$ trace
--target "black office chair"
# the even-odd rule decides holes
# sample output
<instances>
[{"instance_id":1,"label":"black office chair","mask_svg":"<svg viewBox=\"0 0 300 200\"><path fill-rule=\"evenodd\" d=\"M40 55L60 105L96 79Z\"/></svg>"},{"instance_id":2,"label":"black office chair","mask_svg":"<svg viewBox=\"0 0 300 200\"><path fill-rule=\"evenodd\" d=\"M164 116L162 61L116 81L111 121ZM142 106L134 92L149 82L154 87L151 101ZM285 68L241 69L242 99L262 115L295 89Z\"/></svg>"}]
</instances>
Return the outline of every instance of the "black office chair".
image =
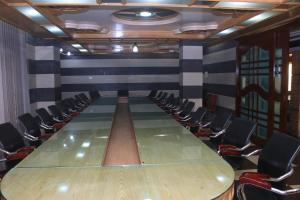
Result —
<instances>
[{"instance_id":1,"label":"black office chair","mask_svg":"<svg viewBox=\"0 0 300 200\"><path fill-rule=\"evenodd\" d=\"M57 105L51 105L47 107L49 108L48 109L51 113L53 117L59 121L69 122L72 118L71 119L71 115L65 114L63 112Z\"/></svg>"},{"instance_id":2,"label":"black office chair","mask_svg":"<svg viewBox=\"0 0 300 200\"><path fill-rule=\"evenodd\" d=\"M81 113L77 111L70 108L69 107L64 101L64 100L59 102L55 105L62 111L64 117L68 117L66 118L78 116Z\"/></svg>"},{"instance_id":3,"label":"black office chair","mask_svg":"<svg viewBox=\"0 0 300 200\"><path fill-rule=\"evenodd\" d=\"M156 96L157 92L157 90L153 90L149 93L148 97L150 98L154 98Z\"/></svg>"},{"instance_id":4,"label":"black office chair","mask_svg":"<svg viewBox=\"0 0 300 200\"><path fill-rule=\"evenodd\" d=\"M88 106L88 102L87 102L80 97L79 95L75 95L74 97L76 102L81 106L83 107L87 107Z\"/></svg>"},{"instance_id":5,"label":"black office chair","mask_svg":"<svg viewBox=\"0 0 300 200\"><path fill-rule=\"evenodd\" d=\"M99 98L100 98L100 95L98 91L96 90L97 91L93 90L95 91L89 91L89 94L92 101L94 101Z\"/></svg>"},{"instance_id":6,"label":"black office chair","mask_svg":"<svg viewBox=\"0 0 300 200\"><path fill-rule=\"evenodd\" d=\"M177 97L171 100L170 101L170 102L163 107L161 108L168 113L170 113L172 109L177 108L175 107L179 106L180 102L180 97Z\"/></svg>"},{"instance_id":7,"label":"black office chair","mask_svg":"<svg viewBox=\"0 0 300 200\"><path fill-rule=\"evenodd\" d=\"M189 102L188 99L184 99L186 100L181 101L177 106L170 109L167 113L172 114L178 114L184 110L188 103Z\"/></svg>"},{"instance_id":8,"label":"black office chair","mask_svg":"<svg viewBox=\"0 0 300 200\"><path fill-rule=\"evenodd\" d=\"M256 123L252 121L246 119L235 117L231 122L230 124L224 133L222 137L222 143L218 148L220 155L224 155L228 154L228 151L236 151L241 152L245 150L252 145L250 139L256 129ZM219 135L215 135L212 137L216 137Z\"/></svg>"},{"instance_id":9,"label":"black office chair","mask_svg":"<svg viewBox=\"0 0 300 200\"><path fill-rule=\"evenodd\" d=\"M7 169L11 169L13 167L19 162L31 153L35 148L31 146L25 146L23 138L16 128L10 123L3 123L5 124L0 124L0 151L4 154L4 158L0 160L0 161L5 162L6 162L6 165Z\"/></svg>"},{"instance_id":10,"label":"black office chair","mask_svg":"<svg viewBox=\"0 0 300 200\"><path fill-rule=\"evenodd\" d=\"M156 103L160 102L167 97L168 93L167 92L163 92L163 94L161 96L154 100Z\"/></svg>"},{"instance_id":11,"label":"black office chair","mask_svg":"<svg viewBox=\"0 0 300 200\"><path fill-rule=\"evenodd\" d=\"M197 137L209 137L218 138L214 136L218 136L223 133L224 133L230 122L232 116L232 112L224 110L220 110L215 113L215 117L210 121L200 125L198 131L194 133Z\"/></svg>"},{"instance_id":12,"label":"black office chair","mask_svg":"<svg viewBox=\"0 0 300 200\"><path fill-rule=\"evenodd\" d=\"M246 199L253 200L251 199L273 200L277 200L282 198L283 196L298 193L300 193L300 188L289 189L291 188L285 184L288 177L292 176L293 172L293 162L298 154L300 149L300 140L283 133L275 132L271 137L262 150L256 150L248 154L242 156L247 157L259 152L259 157L257 169L257 172L246 172L241 175L239 179L239 185L237 191L237 195L239 199Z\"/></svg>"},{"instance_id":13,"label":"black office chair","mask_svg":"<svg viewBox=\"0 0 300 200\"><path fill-rule=\"evenodd\" d=\"M82 108L73 103L74 102L69 99L71 98L67 98L61 101L61 103L67 107L71 112L79 112L83 109Z\"/></svg>"},{"instance_id":14,"label":"black office chair","mask_svg":"<svg viewBox=\"0 0 300 200\"><path fill-rule=\"evenodd\" d=\"M187 104L182 111L174 113L173 115L175 119L179 122L180 122L184 120L189 118L194 107L195 103L193 102L188 102Z\"/></svg>"},{"instance_id":15,"label":"black office chair","mask_svg":"<svg viewBox=\"0 0 300 200\"><path fill-rule=\"evenodd\" d=\"M31 146L38 146L44 141L48 139L52 136L52 134L48 134L46 133L42 134L39 124L36 121L34 117L32 117L32 115L28 113L26 113L22 115L18 117L18 118L21 123L20 123L24 129L24 133L23 134L26 139L29 140Z\"/></svg>"},{"instance_id":16,"label":"black office chair","mask_svg":"<svg viewBox=\"0 0 300 200\"><path fill-rule=\"evenodd\" d=\"M184 126L190 129L191 127L195 127L200 125L202 120L204 117L207 111L207 109L203 107L199 107L196 111L191 113L188 118L184 119L180 121L182 124Z\"/></svg>"},{"instance_id":17,"label":"black office chair","mask_svg":"<svg viewBox=\"0 0 300 200\"><path fill-rule=\"evenodd\" d=\"M90 104L91 101L90 100L84 93L80 93L79 96L80 98L89 104Z\"/></svg>"},{"instance_id":18,"label":"black office chair","mask_svg":"<svg viewBox=\"0 0 300 200\"><path fill-rule=\"evenodd\" d=\"M56 131L64 127L65 124L64 121L57 119L54 118L49 114L45 108L40 108L36 110L36 112L41 121L41 125L39 125L43 128L52 130Z\"/></svg>"},{"instance_id":19,"label":"black office chair","mask_svg":"<svg viewBox=\"0 0 300 200\"><path fill-rule=\"evenodd\" d=\"M160 103L159 101L158 104L161 108L163 108L167 105L174 100L175 96L174 98L174 94L170 94L167 98L163 99Z\"/></svg>"}]
</instances>

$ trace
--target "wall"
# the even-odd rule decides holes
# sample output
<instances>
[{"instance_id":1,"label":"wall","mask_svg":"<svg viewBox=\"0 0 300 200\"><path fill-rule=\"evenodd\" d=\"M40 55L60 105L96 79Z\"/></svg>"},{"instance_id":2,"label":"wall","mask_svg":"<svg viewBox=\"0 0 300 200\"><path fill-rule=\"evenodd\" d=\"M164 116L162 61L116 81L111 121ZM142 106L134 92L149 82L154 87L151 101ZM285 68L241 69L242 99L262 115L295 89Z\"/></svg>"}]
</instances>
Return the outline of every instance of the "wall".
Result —
<instances>
[{"instance_id":1,"label":"wall","mask_svg":"<svg viewBox=\"0 0 300 200\"><path fill-rule=\"evenodd\" d=\"M118 90L129 90L129 96L146 96L152 90L166 90L178 94L179 84L179 61L178 54L174 53L170 54L123 54L107 55L65 56L61 56L61 76L62 98L72 96L76 93L81 92L86 92L90 90L99 90L102 96L116 96Z\"/></svg>"},{"instance_id":2,"label":"wall","mask_svg":"<svg viewBox=\"0 0 300 200\"><path fill-rule=\"evenodd\" d=\"M206 47L204 48L203 65L203 73L204 71L203 79L203 91L205 94L210 93L217 94L218 98L217 99L217 106L226 109L235 110L236 83L236 48L237 44L234 42L226 42L228 43L223 43L212 46Z\"/></svg>"},{"instance_id":3,"label":"wall","mask_svg":"<svg viewBox=\"0 0 300 200\"><path fill-rule=\"evenodd\" d=\"M182 98L186 98L195 103L194 110L202 106L202 102L203 92L202 88L203 86L203 74L202 70L203 70L202 64L203 56L203 46L201 41L189 40L183 40L180 45L180 95Z\"/></svg>"},{"instance_id":4,"label":"wall","mask_svg":"<svg viewBox=\"0 0 300 200\"><path fill-rule=\"evenodd\" d=\"M28 36L27 40L28 62L28 69L29 76L30 88L29 92L30 96L31 112L34 113L37 108L46 107L53 104L61 99L60 76L60 64L59 43L52 41L48 41L35 38Z\"/></svg>"}]
</instances>

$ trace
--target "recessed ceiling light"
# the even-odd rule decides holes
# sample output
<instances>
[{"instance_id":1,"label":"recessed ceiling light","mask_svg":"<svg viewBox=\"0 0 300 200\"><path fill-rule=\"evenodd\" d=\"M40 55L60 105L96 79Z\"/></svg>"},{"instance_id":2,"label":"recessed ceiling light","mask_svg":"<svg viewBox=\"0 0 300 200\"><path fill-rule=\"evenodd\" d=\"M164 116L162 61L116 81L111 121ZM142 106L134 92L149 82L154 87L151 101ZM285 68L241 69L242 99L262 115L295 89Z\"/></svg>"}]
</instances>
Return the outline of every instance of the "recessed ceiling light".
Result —
<instances>
[{"instance_id":1,"label":"recessed ceiling light","mask_svg":"<svg viewBox=\"0 0 300 200\"><path fill-rule=\"evenodd\" d=\"M232 27L227 29L226 29L216 34L219 36L224 36L232 33L238 30L237 29L237 28Z\"/></svg>"},{"instance_id":2,"label":"recessed ceiling light","mask_svg":"<svg viewBox=\"0 0 300 200\"><path fill-rule=\"evenodd\" d=\"M88 50L86 49L79 49L80 52L88 52Z\"/></svg>"},{"instance_id":3,"label":"recessed ceiling light","mask_svg":"<svg viewBox=\"0 0 300 200\"><path fill-rule=\"evenodd\" d=\"M152 16L152 12L146 11L141 11L139 14L139 16L144 17L151 17Z\"/></svg>"},{"instance_id":4,"label":"recessed ceiling light","mask_svg":"<svg viewBox=\"0 0 300 200\"><path fill-rule=\"evenodd\" d=\"M30 18L36 17L40 17L42 16L38 11L33 8L29 6L19 6L21 7L16 7L17 10L26 16Z\"/></svg>"},{"instance_id":5,"label":"recessed ceiling light","mask_svg":"<svg viewBox=\"0 0 300 200\"><path fill-rule=\"evenodd\" d=\"M64 32L58 27L54 25L44 25L45 28L52 33L58 36L66 36Z\"/></svg>"},{"instance_id":6,"label":"recessed ceiling light","mask_svg":"<svg viewBox=\"0 0 300 200\"><path fill-rule=\"evenodd\" d=\"M242 26L248 26L262 21L274 16L280 14L277 12L265 12L260 14L259 14L241 23Z\"/></svg>"},{"instance_id":7,"label":"recessed ceiling light","mask_svg":"<svg viewBox=\"0 0 300 200\"><path fill-rule=\"evenodd\" d=\"M246 2L233 2L227 1L229 2L220 2L215 5L215 7L232 8L250 9L268 9L273 7L273 5L272 4L262 3Z\"/></svg>"},{"instance_id":8,"label":"recessed ceiling light","mask_svg":"<svg viewBox=\"0 0 300 200\"><path fill-rule=\"evenodd\" d=\"M79 44L72 44L73 47L77 48L81 48L83 47Z\"/></svg>"},{"instance_id":9,"label":"recessed ceiling light","mask_svg":"<svg viewBox=\"0 0 300 200\"><path fill-rule=\"evenodd\" d=\"M139 50L137 45L136 42L133 46L132 50L134 53L138 53Z\"/></svg>"}]
</instances>

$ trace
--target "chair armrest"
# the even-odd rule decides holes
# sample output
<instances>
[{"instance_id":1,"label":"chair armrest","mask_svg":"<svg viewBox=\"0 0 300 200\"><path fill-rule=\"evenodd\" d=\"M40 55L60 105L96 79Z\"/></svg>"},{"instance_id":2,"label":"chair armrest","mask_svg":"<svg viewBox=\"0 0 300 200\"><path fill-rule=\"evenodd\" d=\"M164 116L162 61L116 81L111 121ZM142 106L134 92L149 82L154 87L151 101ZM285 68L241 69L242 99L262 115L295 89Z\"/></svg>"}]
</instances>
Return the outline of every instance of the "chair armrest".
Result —
<instances>
[{"instance_id":1,"label":"chair armrest","mask_svg":"<svg viewBox=\"0 0 300 200\"><path fill-rule=\"evenodd\" d=\"M259 154L262 150L263 149L257 149L247 154L241 154L241 156L246 158L251 156Z\"/></svg>"},{"instance_id":2,"label":"chair armrest","mask_svg":"<svg viewBox=\"0 0 300 200\"><path fill-rule=\"evenodd\" d=\"M243 185L247 184L256 186L264 189L271 190L272 186L270 182L265 179L265 177L267 178L268 176L264 174L255 173L251 173L247 172L241 175L239 179L241 185Z\"/></svg>"},{"instance_id":3,"label":"chair armrest","mask_svg":"<svg viewBox=\"0 0 300 200\"><path fill-rule=\"evenodd\" d=\"M226 132L226 129L224 129L218 132L212 132L212 135L211 133L210 138L216 138L220 136Z\"/></svg>"}]
</instances>

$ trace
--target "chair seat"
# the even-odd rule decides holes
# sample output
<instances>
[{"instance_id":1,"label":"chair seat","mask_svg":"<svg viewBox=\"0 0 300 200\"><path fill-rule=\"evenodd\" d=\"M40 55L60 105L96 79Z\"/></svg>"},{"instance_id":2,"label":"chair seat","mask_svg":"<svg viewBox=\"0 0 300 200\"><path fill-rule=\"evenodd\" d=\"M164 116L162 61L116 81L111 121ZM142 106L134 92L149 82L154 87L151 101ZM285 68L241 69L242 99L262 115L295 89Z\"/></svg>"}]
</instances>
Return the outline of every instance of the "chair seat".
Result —
<instances>
[{"instance_id":1,"label":"chair seat","mask_svg":"<svg viewBox=\"0 0 300 200\"><path fill-rule=\"evenodd\" d=\"M245 191L247 199L252 200L282 200L282 198L280 196L273 193L267 190L249 185L246 185L245 187Z\"/></svg>"},{"instance_id":2,"label":"chair seat","mask_svg":"<svg viewBox=\"0 0 300 200\"><path fill-rule=\"evenodd\" d=\"M18 148L17 152L11 155L7 155L6 159L9 161L20 160L24 159L27 156L34 150L34 147L23 147L19 149Z\"/></svg>"}]
</instances>

